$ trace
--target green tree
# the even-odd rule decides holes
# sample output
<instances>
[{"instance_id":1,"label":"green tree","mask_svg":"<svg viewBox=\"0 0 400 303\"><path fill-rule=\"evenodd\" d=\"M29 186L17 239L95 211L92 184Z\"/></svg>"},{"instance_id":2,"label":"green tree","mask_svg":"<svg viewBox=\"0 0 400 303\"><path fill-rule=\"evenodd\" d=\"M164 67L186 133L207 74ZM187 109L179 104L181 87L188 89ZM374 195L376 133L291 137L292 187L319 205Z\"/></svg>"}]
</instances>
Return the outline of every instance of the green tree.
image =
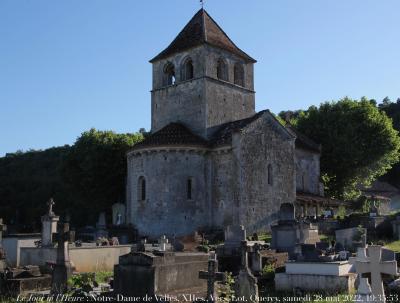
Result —
<instances>
[{"instance_id":1,"label":"green tree","mask_svg":"<svg viewBox=\"0 0 400 303\"><path fill-rule=\"evenodd\" d=\"M63 181L61 177L62 164L63 160L71 148L67 145L62 147L55 147L44 150L31 150L26 152L18 151L15 153L10 153L0 159L0 216L4 218L8 224L17 223L22 227L21 231L36 231L40 230L40 216L44 214L47 208L46 203L53 196L57 203L54 209L59 213L70 200L74 201L73 192Z\"/></svg>"},{"instance_id":2,"label":"green tree","mask_svg":"<svg viewBox=\"0 0 400 303\"><path fill-rule=\"evenodd\" d=\"M380 110L384 111L393 121L393 127L398 131L400 131L400 98L398 98L396 102L391 102L389 98L387 97L382 100L382 102L379 106ZM393 166L393 167L386 175L381 178L384 180L399 188L400 188L400 164L398 163Z\"/></svg>"},{"instance_id":3,"label":"green tree","mask_svg":"<svg viewBox=\"0 0 400 303\"><path fill-rule=\"evenodd\" d=\"M78 203L72 203L73 211L71 210L72 217L76 216L75 221L80 221L80 217L86 216L84 221L94 223L99 212L109 210L112 204L121 201L125 201L125 189L127 169L126 153L136 143L140 141L143 137L141 133L129 134L117 134L111 131L100 131L93 129L83 133L75 142L65 160L63 174L64 180L71 185L78 197Z\"/></svg>"},{"instance_id":4,"label":"green tree","mask_svg":"<svg viewBox=\"0 0 400 303\"><path fill-rule=\"evenodd\" d=\"M346 97L336 102L325 102L318 107L312 106L303 114L298 115L296 122L297 129L317 142L322 143L321 166L321 171L326 190L329 196L345 199L354 199L359 195L358 184L367 185L380 176L384 175L399 159L400 140L397 131L393 128L391 119L383 112L378 109L375 101L364 98L358 101Z\"/></svg>"}]
</instances>

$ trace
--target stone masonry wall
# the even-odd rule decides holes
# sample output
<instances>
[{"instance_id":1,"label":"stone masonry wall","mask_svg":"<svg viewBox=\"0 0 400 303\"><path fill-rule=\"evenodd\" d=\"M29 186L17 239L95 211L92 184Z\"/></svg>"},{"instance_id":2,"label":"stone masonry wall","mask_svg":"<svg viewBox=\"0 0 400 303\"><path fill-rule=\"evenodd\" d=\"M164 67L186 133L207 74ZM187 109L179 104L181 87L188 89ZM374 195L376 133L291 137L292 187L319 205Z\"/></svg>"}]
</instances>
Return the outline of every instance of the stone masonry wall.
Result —
<instances>
[{"instance_id":1,"label":"stone masonry wall","mask_svg":"<svg viewBox=\"0 0 400 303\"><path fill-rule=\"evenodd\" d=\"M210 224L210 208L207 201L209 190L206 189L207 183L205 171L209 169L205 155L200 151L182 151L170 150L168 151L160 151L128 156L128 183L127 187L128 195L128 220L137 228L140 235L155 237L165 234L170 237L174 235L179 236L189 234L197 229ZM142 175L146 181L146 200L141 201L138 194L139 187L138 180ZM187 199L187 179L192 178L192 200Z\"/></svg>"},{"instance_id":2,"label":"stone masonry wall","mask_svg":"<svg viewBox=\"0 0 400 303\"><path fill-rule=\"evenodd\" d=\"M172 122L180 122L188 126L196 133L204 137L208 137L207 129L228 122L249 117L255 113L253 64L244 62L236 56L220 49L206 45L202 45L174 55L168 58L153 63L152 117L152 133ZM176 83L172 85L165 86L163 81L164 77L164 69L167 64L173 64L175 68ZM234 84L234 64L240 62L244 69L244 88ZM221 57L226 63L228 74L228 81L217 80L217 62ZM183 66L189 57L193 63L193 79L183 80L182 75Z\"/></svg>"},{"instance_id":3,"label":"stone masonry wall","mask_svg":"<svg viewBox=\"0 0 400 303\"><path fill-rule=\"evenodd\" d=\"M235 150L234 161L239 161L239 172L238 176L240 181L239 200L239 204L240 224L244 225L250 233L262 229L269 228L271 223L277 220L279 208L282 203L294 202L296 197L295 188L295 170L294 139L287 136L284 132L267 113L263 117L251 124L239 134L235 136L233 148ZM268 184L268 165L272 165L272 184Z\"/></svg>"},{"instance_id":4,"label":"stone masonry wall","mask_svg":"<svg viewBox=\"0 0 400 303\"><path fill-rule=\"evenodd\" d=\"M296 189L299 191L315 194L317 195L320 194L320 156L318 153L301 149L296 149L295 157L296 161Z\"/></svg>"}]
</instances>

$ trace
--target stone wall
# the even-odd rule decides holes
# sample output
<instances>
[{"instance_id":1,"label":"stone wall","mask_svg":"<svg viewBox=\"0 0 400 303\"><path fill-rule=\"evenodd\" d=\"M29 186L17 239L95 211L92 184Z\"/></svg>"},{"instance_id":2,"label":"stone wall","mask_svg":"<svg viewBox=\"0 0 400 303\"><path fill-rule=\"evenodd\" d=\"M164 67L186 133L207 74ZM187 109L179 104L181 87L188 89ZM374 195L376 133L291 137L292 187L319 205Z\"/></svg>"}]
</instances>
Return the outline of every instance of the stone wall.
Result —
<instances>
[{"instance_id":1,"label":"stone wall","mask_svg":"<svg viewBox=\"0 0 400 303\"><path fill-rule=\"evenodd\" d=\"M39 241L41 240L40 236L28 236L24 237L18 236L14 236L16 237L9 237L3 238L2 243L2 245L5 251L6 255L7 264L10 266L14 267L18 267L20 264L20 249L23 247L36 247L35 242Z\"/></svg>"},{"instance_id":2,"label":"stone wall","mask_svg":"<svg viewBox=\"0 0 400 303\"><path fill-rule=\"evenodd\" d=\"M137 228L140 235L145 235L156 238L163 234L170 236L180 236L190 234L196 229L210 225L210 208L208 202L207 174L208 166L204 150L186 149L173 149L161 151L145 152L138 154L131 154L128 158L128 220ZM146 181L146 197L144 201L140 200L138 181L140 177L144 177ZM192 181L192 200L187 200L187 181L190 177Z\"/></svg>"},{"instance_id":3,"label":"stone wall","mask_svg":"<svg viewBox=\"0 0 400 303\"><path fill-rule=\"evenodd\" d=\"M298 288L305 291L323 291L328 294L346 293L350 293L354 291L355 287L355 283L357 275L351 273L345 276L321 275L293 274L279 273L275 273L275 289L279 291L293 291L293 289Z\"/></svg>"},{"instance_id":4,"label":"stone wall","mask_svg":"<svg viewBox=\"0 0 400 303\"><path fill-rule=\"evenodd\" d=\"M171 237L189 234L196 230L211 226L221 228L231 225L244 225L249 232L253 232L268 229L276 219L281 203L295 202L295 181L294 140L270 113L266 113L240 132L233 134L232 144L211 150L186 147L167 147L139 152L132 152L128 157L128 181L127 191L128 219L138 230L139 234L156 238L163 234ZM138 181L142 176L146 181L146 201L139 200L139 188ZM193 199L188 202L186 190L188 177L193 180ZM268 177L269 165L271 176Z\"/></svg>"},{"instance_id":5,"label":"stone wall","mask_svg":"<svg viewBox=\"0 0 400 303\"><path fill-rule=\"evenodd\" d=\"M239 218L238 181L238 163L234 160L233 153L230 147L227 149L212 153L211 157L212 159L212 170L211 174L212 182L212 221L215 226L224 227L230 225L239 225Z\"/></svg>"},{"instance_id":6,"label":"stone wall","mask_svg":"<svg viewBox=\"0 0 400 303\"><path fill-rule=\"evenodd\" d=\"M174 122L180 122L188 126L194 132L204 137L208 136L206 129L228 122L249 117L255 113L253 63L246 63L238 57L230 53L207 45L203 45L174 55L168 58L153 63L152 115L152 132L157 131L169 123ZM164 69L167 64L173 64L175 68L176 82L172 85L164 85ZM244 67L244 87L234 84L234 65L237 61ZM226 63L228 71L228 80L224 81L217 78L217 60L223 58ZM193 78L189 80L182 78L183 65L189 57L193 63Z\"/></svg>"},{"instance_id":7,"label":"stone wall","mask_svg":"<svg viewBox=\"0 0 400 303\"><path fill-rule=\"evenodd\" d=\"M282 203L293 203L296 197L295 184L294 138L287 134L280 124L273 118L271 114L265 113L262 117L234 136L233 144L234 156L234 161L238 167L239 188L237 197L239 206L240 224L245 226L249 233L261 230L269 229L270 224L277 220L278 212ZM269 185L268 170L270 164L272 176L270 178L271 183Z\"/></svg>"},{"instance_id":8,"label":"stone wall","mask_svg":"<svg viewBox=\"0 0 400 303\"><path fill-rule=\"evenodd\" d=\"M81 247L74 247L69 249L70 259L78 272L113 271L114 265L118 264L120 256L129 253L131 249L131 245L120 245L118 246ZM20 266L31 265L43 266L48 262L56 263L57 248L38 248L21 248L20 253Z\"/></svg>"},{"instance_id":9,"label":"stone wall","mask_svg":"<svg viewBox=\"0 0 400 303\"><path fill-rule=\"evenodd\" d=\"M320 195L320 154L310 151L303 149L296 148L295 156L296 162L296 188L298 191Z\"/></svg>"}]
</instances>

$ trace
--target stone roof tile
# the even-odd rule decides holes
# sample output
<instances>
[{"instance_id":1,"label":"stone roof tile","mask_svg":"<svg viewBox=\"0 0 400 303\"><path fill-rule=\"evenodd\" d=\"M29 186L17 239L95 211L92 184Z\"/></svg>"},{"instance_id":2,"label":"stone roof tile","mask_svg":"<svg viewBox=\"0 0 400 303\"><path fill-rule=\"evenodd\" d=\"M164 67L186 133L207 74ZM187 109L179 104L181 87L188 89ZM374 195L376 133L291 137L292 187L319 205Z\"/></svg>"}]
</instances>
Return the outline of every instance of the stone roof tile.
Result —
<instances>
[{"instance_id":1,"label":"stone roof tile","mask_svg":"<svg viewBox=\"0 0 400 303\"><path fill-rule=\"evenodd\" d=\"M236 46L226 34L204 9L200 9L172 42L170 45L149 62L153 62L162 59L179 52L204 44L208 44L231 52L249 62L256 62L256 61Z\"/></svg>"},{"instance_id":2,"label":"stone roof tile","mask_svg":"<svg viewBox=\"0 0 400 303\"><path fill-rule=\"evenodd\" d=\"M158 146L169 145L186 145L203 146L207 146L207 141L201 137L192 133L187 127L182 124L178 123L170 123L170 124L148 136L142 141L138 143L133 147L134 149L138 148Z\"/></svg>"}]
</instances>

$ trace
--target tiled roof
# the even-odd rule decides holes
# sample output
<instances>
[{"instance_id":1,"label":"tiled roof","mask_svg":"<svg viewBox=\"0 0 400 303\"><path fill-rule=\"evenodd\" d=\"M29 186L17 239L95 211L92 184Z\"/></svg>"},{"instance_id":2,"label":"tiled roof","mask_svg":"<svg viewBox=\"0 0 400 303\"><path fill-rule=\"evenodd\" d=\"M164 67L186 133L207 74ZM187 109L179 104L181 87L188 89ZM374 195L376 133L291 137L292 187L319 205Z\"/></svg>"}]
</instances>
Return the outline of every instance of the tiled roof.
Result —
<instances>
[{"instance_id":1,"label":"tiled roof","mask_svg":"<svg viewBox=\"0 0 400 303\"><path fill-rule=\"evenodd\" d=\"M338 206L343 204L345 202L327 197L325 197L309 193L305 193L303 192L297 191L296 196L296 200L299 202L308 203L312 202L320 204L326 204L332 206Z\"/></svg>"},{"instance_id":2,"label":"tiled roof","mask_svg":"<svg viewBox=\"0 0 400 303\"><path fill-rule=\"evenodd\" d=\"M171 123L166 126L155 133L151 134L142 141L137 144L133 147L134 149L139 148L156 146L171 145L180 145L203 146L207 146L207 141L201 137L192 133L189 129L182 124L178 123Z\"/></svg>"},{"instance_id":3,"label":"tiled roof","mask_svg":"<svg viewBox=\"0 0 400 303\"><path fill-rule=\"evenodd\" d=\"M226 34L210 16L204 9L200 9L172 42L168 47L150 61L151 62L162 59L174 54L202 44L208 44L231 52L249 62L256 62L256 61L236 46Z\"/></svg>"},{"instance_id":4,"label":"tiled roof","mask_svg":"<svg viewBox=\"0 0 400 303\"><path fill-rule=\"evenodd\" d=\"M235 121L226 123L220 126L218 130L214 133L209 143L213 146L222 145L231 143L232 135L234 132L239 131L244 128L251 123L261 116L265 111L265 110L259 112L252 116L251 117Z\"/></svg>"},{"instance_id":5,"label":"tiled roof","mask_svg":"<svg viewBox=\"0 0 400 303\"><path fill-rule=\"evenodd\" d=\"M296 148L300 148L320 153L321 151L321 146L297 130L292 126L290 125L286 125L286 127L296 138L295 142Z\"/></svg>"},{"instance_id":6,"label":"tiled roof","mask_svg":"<svg viewBox=\"0 0 400 303\"><path fill-rule=\"evenodd\" d=\"M231 144L232 138L232 134L243 129L263 115L265 113L269 110L263 110L248 118L225 123L219 126L218 128L209 140L207 140L193 133L192 131L182 124L178 123L171 123L158 131L151 134L142 141L135 145L134 149L138 148L167 145L185 145L209 147L215 147L217 146ZM292 135L296 136L296 142L295 140L296 147L301 147L313 150L320 153L320 146L318 145L308 138L292 128L282 128L285 129Z\"/></svg>"}]
</instances>

